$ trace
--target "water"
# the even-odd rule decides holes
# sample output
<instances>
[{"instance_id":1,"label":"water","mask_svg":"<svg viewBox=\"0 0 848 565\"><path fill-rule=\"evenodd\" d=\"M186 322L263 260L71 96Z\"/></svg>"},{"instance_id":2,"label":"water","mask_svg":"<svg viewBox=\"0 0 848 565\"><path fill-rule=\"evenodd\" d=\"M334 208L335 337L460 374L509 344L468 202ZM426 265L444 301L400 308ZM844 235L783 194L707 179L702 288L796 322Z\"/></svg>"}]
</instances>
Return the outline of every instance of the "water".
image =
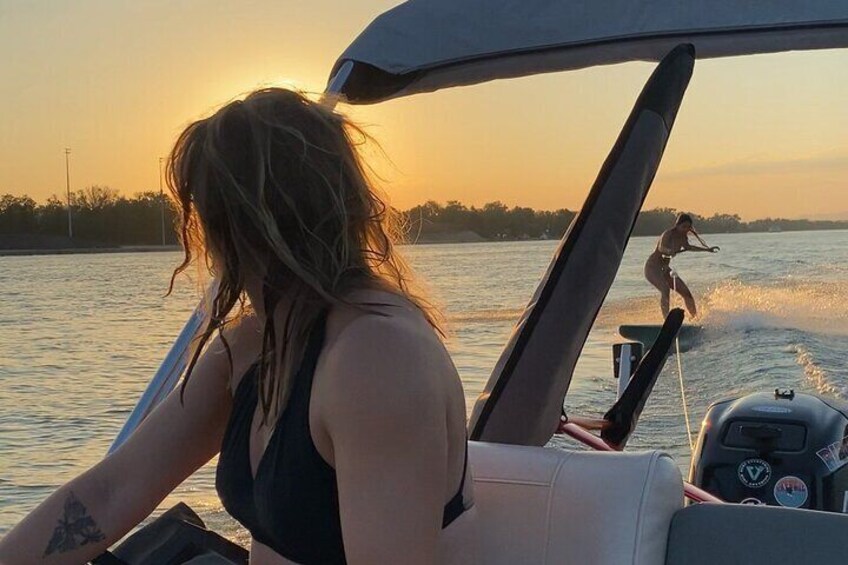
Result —
<instances>
[{"instance_id":1,"label":"water","mask_svg":"<svg viewBox=\"0 0 848 565\"><path fill-rule=\"evenodd\" d=\"M181 257L177 253L0 257L0 452L0 536L51 490L100 460L196 302L196 285L184 281L170 298L163 297L170 271ZM722 247L721 254L683 254L673 264L698 297L706 336L699 346L681 357L692 421L696 429L709 403L726 396L783 387L838 396L848 393L843 357L848 348L848 231L712 236L708 242ZM549 262L556 242L508 243L419 246L404 249L447 312L451 325L449 346L464 383L469 408L483 386L519 314ZM614 400L610 345L616 341L615 328L622 323L659 322L656 292L642 278L642 263L654 244L654 238L635 238L630 244L618 276L583 352L565 405L570 414L599 417ZM689 456L675 368L669 363L657 386L630 444L631 448L662 448L673 452L685 473ZM202 469L166 499L163 508L183 499L200 512L210 526L243 543L247 536L223 513L214 491L214 466Z\"/></svg>"}]
</instances>

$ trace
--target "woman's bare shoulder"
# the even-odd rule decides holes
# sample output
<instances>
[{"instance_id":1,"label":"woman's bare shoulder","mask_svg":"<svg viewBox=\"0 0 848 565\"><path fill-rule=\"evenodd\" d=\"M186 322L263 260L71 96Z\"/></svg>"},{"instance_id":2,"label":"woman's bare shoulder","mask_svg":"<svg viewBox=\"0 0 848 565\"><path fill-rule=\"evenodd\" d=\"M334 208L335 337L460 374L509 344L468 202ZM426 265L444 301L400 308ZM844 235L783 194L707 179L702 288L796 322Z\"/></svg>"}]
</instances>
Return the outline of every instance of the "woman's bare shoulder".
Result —
<instances>
[{"instance_id":1,"label":"woman's bare shoulder","mask_svg":"<svg viewBox=\"0 0 848 565\"><path fill-rule=\"evenodd\" d=\"M325 354L328 359L339 357L347 358L354 352L356 358L380 360L389 364L401 357L432 357L434 361L443 361L444 347L435 330L420 311L413 304L393 303L371 304L347 307L336 311L328 322L327 341L325 347Z\"/></svg>"},{"instance_id":2,"label":"woman's bare shoulder","mask_svg":"<svg viewBox=\"0 0 848 565\"><path fill-rule=\"evenodd\" d=\"M410 310L400 305L390 304L371 311L349 312L343 309L334 313L328 321L327 340L318 369L320 393L330 405L348 401L352 396L364 404L383 404L390 398L405 402L415 398L419 407L423 409L431 402L444 403L447 380L459 378L441 340L422 314L412 306Z\"/></svg>"},{"instance_id":3,"label":"woman's bare shoulder","mask_svg":"<svg viewBox=\"0 0 848 565\"><path fill-rule=\"evenodd\" d=\"M332 350L335 345L354 345L361 346L372 340L389 338L417 346L432 345L442 345L438 335L421 310L407 298L394 293L378 290L361 290L349 296L348 303L333 309L328 322L328 350Z\"/></svg>"}]
</instances>

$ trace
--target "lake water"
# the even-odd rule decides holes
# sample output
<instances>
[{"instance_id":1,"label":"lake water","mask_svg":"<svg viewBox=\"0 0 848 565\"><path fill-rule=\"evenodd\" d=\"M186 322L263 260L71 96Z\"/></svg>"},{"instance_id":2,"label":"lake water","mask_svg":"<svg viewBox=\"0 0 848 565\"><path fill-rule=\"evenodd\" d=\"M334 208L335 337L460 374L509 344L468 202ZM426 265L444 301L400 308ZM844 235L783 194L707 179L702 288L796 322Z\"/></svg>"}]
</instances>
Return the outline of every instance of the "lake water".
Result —
<instances>
[{"instance_id":1,"label":"lake water","mask_svg":"<svg viewBox=\"0 0 848 565\"><path fill-rule=\"evenodd\" d=\"M176 253L0 257L0 536L56 487L101 459L197 301L196 286L183 281L171 297L163 297L171 271L181 256ZM673 265L697 296L706 333L700 345L682 356L686 391L695 430L709 403L725 396L784 387L842 397L846 389L845 353L848 349L848 231L711 236L708 241L723 248L721 254L683 254ZM555 251L556 242L499 243L416 246L403 249L449 316L451 333L448 345L463 380L469 408L482 388L516 320ZM614 329L621 323L660 322L657 294L642 277L642 264L655 243L654 238L634 238L579 362L566 404L568 413L599 417L614 401L616 384L612 377L610 346L618 340ZM675 363L668 363L628 448L664 448L675 455L684 474L690 458ZM214 467L209 464L167 498L163 508L184 499L213 527L242 543L248 538L224 513L214 491Z\"/></svg>"}]
</instances>

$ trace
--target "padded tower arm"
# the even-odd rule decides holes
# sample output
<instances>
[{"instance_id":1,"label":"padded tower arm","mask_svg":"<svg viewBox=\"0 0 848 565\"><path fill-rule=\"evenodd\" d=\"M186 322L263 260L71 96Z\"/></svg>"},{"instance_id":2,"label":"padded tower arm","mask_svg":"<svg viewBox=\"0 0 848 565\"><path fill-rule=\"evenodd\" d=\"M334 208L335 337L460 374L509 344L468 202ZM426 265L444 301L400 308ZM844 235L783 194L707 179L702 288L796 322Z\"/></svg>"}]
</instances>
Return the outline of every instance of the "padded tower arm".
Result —
<instances>
[{"instance_id":1,"label":"padded tower arm","mask_svg":"<svg viewBox=\"0 0 848 565\"><path fill-rule=\"evenodd\" d=\"M640 362L623 394L603 417L610 424L601 431L601 437L610 445L619 450L624 448L630 436L635 429L642 411L670 352L684 320L684 313L682 309L676 308L669 313L654 344Z\"/></svg>"}]
</instances>

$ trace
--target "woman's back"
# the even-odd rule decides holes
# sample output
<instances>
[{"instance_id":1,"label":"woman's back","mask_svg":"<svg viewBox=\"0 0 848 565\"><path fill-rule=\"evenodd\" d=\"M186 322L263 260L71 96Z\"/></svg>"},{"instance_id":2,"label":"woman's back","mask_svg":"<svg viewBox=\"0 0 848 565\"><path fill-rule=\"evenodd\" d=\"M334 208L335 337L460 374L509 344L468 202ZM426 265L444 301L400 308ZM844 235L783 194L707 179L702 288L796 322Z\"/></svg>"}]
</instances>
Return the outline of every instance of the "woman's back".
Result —
<instances>
[{"instance_id":1,"label":"woman's back","mask_svg":"<svg viewBox=\"0 0 848 565\"><path fill-rule=\"evenodd\" d=\"M414 419L415 428L432 425L434 415L443 422L446 451L443 525L438 544L445 559L461 550L464 562L468 562L473 518L463 514L472 504L470 483L466 488L465 407L462 389L455 369L443 345L414 306L395 294L372 290L360 290L350 300L363 305L338 307L321 319L313 331L291 395L283 412L272 421L277 424L261 426L261 414L256 407L256 370L249 371L235 383L236 401L219 463L218 484L226 509L253 532L255 554L285 555L301 563L344 563L340 521L339 494L336 488L335 455L338 443L329 432L335 412L355 412L344 406L352 404L374 413L398 409L413 413L428 405L433 413ZM392 492L381 483L378 496L391 499L397 511L404 512L404 505L417 503L407 491ZM354 367L387 365L395 367L390 382L379 382L380 371L357 372ZM350 347L360 352L352 363ZM404 435L416 434L416 429L399 431ZM448 539L460 541L448 550ZM356 426L356 421L347 420L345 426ZM407 381L402 374L404 370L412 376ZM391 440L385 437L376 437L378 442Z\"/></svg>"}]
</instances>

